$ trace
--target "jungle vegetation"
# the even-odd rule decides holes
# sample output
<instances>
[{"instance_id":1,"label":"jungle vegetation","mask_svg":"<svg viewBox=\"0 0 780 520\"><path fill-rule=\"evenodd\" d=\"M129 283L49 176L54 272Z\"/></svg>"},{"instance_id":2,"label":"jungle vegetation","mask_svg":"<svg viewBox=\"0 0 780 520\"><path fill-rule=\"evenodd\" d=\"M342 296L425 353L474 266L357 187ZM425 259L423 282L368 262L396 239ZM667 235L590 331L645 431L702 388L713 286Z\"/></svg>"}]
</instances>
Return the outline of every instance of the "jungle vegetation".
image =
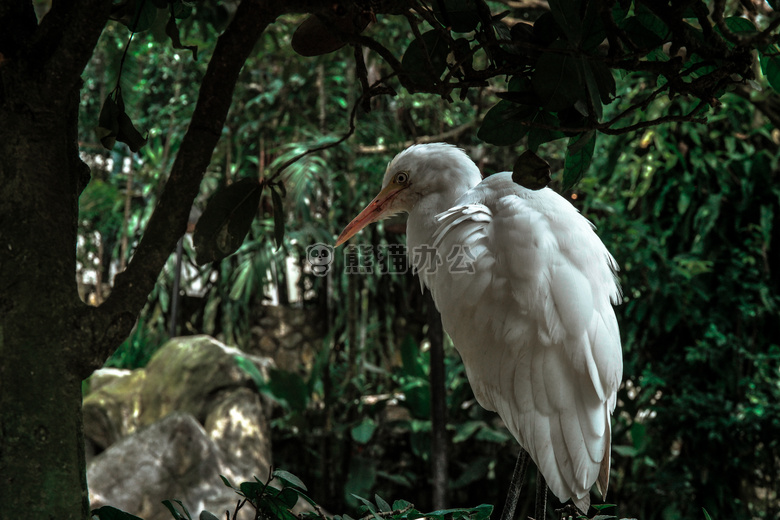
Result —
<instances>
[{"instance_id":1,"label":"jungle vegetation","mask_svg":"<svg viewBox=\"0 0 780 520\"><path fill-rule=\"evenodd\" d=\"M780 62L777 1L482 0L340 2L264 0L224 1L139 0L32 3L0 1L0 299L0 503L18 517L88 518L80 409L82 380L99 366L140 367L171 334L206 333L243 348L252 348L254 321L263 305L276 304L317 310L327 328L312 365L273 377L262 388L281 404L273 424L275 464L301 477L313 499L330 511L357 514L361 496L405 500L421 510L435 509L431 474L430 304L411 273L345 274L345 258L337 251L328 277L308 270L307 246L333 243L336 233L374 196L389 158L410 143L445 140L465 148L487 174L512 168L520 154L530 149L550 164L554 188L566 195L593 223L620 265L625 301L617 310L624 342L624 381L613 425L614 460L607 514L648 519L733 518L775 518L780 512L780 216L778 173ZM445 343L447 477L446 508L502 503L518 446L501 424L475 403L455 350ZM377 248L403 243L403 221L393 220L364 231L360 240ZM210 205L218 220L205 223L194 243L191 231ZM387 421L389 404L406 409L403 420Z\"/></svg>"}]
</instances>

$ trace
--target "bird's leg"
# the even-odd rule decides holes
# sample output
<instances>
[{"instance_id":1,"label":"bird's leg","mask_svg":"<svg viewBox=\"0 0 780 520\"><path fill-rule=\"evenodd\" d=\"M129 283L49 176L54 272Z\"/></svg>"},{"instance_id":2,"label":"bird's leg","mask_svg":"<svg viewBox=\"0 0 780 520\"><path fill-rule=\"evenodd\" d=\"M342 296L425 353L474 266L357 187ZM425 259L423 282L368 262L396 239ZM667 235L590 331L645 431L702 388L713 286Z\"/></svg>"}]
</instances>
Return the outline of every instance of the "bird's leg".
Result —
<instances>
[{"instance_id":1,"label":"bird's leg","mask_svg":"<svg viewBox=\"0 0 780 520\"><path fill-rule=\"evenodd\" d=\"M521 489L524 483L527 470L530 459L529 455L521 446L513 473L503 511L501 516L501 520L514 520L515 513Z\"/></svg>"},{"instance_id":2,"label":"bird's leg","mask_svg":"<svg viewBox=\"0 0 780 520\"><path fill-rule=\"evenodd\" d=\"M537 471L536 491L535 520L546 520L547 490L547 486L546 481L540 471Z\"/></svg>"}]
</instances>

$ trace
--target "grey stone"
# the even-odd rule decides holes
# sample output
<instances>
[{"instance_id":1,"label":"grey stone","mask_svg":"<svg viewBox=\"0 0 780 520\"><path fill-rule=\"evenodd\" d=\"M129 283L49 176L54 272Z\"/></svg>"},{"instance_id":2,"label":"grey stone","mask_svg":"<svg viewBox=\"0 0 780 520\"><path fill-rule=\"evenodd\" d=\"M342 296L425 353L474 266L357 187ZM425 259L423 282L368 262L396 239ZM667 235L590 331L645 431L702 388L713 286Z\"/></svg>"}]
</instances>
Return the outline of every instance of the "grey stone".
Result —
<instances>
[{"instance_id":1,"label":"grey stone","mask_svg":"<svg viewBox=\"0 0 780 520\"><path fill-rule=\"evenodd\" d=\"M147 520L170 520L170 514L160 502L175 499L181 500L192 514L197 516L203 508L221 516L226 508L231 508L238 496L223 484L219 476L225 469L222 455L201 426L190 414L175 412L163 419L118 442L96 457L89 466L87 474L92 508L111 505Z\"/></svg>"}]
</instances>

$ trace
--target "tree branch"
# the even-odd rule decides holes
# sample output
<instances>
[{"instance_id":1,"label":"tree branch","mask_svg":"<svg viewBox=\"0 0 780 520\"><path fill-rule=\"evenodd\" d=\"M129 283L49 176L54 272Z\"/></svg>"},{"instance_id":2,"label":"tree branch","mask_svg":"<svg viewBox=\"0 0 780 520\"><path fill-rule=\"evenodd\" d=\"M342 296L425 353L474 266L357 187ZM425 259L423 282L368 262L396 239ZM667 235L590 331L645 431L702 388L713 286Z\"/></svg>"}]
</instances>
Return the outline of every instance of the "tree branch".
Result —
<instances>
[{"instance_id":1,"label":"tree branch","mask_svg":"<svg viewBox=\"0 0 780 520\"><path fill-rule=\"evenodd\" d=\"M219 138L232 102L232 95L241 69L262 33L285 9L284 0L243 0L233 20L218 41L202 82L196 107L167 182L136 251L126 271L116 277L113 292L101 307L85 309L78 323L80 330L88 336L87 356L81 369L85 375L101 365L131 330L168 257L185 230L191 206L199 190L201 182Z\"/></svg>"}]
</instances>

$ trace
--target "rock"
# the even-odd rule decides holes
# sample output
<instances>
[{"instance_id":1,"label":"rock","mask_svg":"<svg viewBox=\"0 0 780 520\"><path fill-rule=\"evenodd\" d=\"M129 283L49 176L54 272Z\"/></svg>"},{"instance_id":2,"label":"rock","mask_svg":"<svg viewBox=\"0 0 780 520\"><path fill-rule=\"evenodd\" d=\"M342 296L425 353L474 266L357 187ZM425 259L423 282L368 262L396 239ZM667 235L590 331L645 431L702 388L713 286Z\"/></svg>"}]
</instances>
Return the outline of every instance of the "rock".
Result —
<instances>
[{"instance_id":1,"label":"rock","mask_svg":"<svg viewBox=\"0 0 780 520\"><path fill-rule=\"evenodd\" d=\"M270 355L275 353L278 347L278 346L275 342L272 337L267 335L263 336L259 339L259 347L262 352Z\"/></svg>"},{"instance_id":2,"label":"rock","mask_svg":"<svg viewBox=\"0 0 780 520\"><path fill-rule=\"evenodd\" d=\"M252 327L252 340L248 350L273 358L277 367L283 370L307 374L310 373L318 349L313 349L312 345L321 345L325 332L326 327L323 321L321 309L315 308L295 308L279 306L262 306L262 315L257 319L258 324Z\"/></svg>"},{"instance_id":3,"label":"rock","mask_svg":"<svg viewBox=\"0 0 780 520\"><path fill-rule=\"evenodd\" d=\"M251 388L255 386L250 376L237 365L235 356L241 356L253 362L264 375L271 362L266 358L249 355L236 348L228 347L207 335L173 338L154 355L145 369L146 377L141 393L140 425L148 425L175 410L190 412L200 423L204 423L211 404L211 398L222 389L246 386Z\"/></svg>"},{"instance_id":4,"label":"rock","mask_svg":"<svg viewBox=\"0 0 780 520\"><path fill-rule=\"evenodd\" d=\"M236 356L241 356L254 364L264 376L273 363L270 359L250 355L205 336L173 338L159 349L145 369L130 371L99 370L90 379L90 392L83 398L85 443L89 458L88 473L93 508L108 504L140 516L146 520L171 519L170 513L159 502L165 499L181 499L192 514L205 508L221 518L228 508L232 514L238 496L223 484L218 475L223 474L237 485L256 476L262 480L266 479L271 465L271 441L267 415L270 410L251 377L236 362ZM239 518L252 519L252 512L242 510Z\"/></svg>"},{"instance_id":5,"label":"rock","mask_svg":"<svg viewBox=\"0 0 780 520\"><path fill-rule=\"evenodd\" d=\"M170 520L171 515L161 503L164 500L181 500L195 518L205 509L219 516L228 508L232 511L237 495L223 484L219 476L226 471L222 453L193 416L187 413L175 412L163 419L118 442L96 457L89 466L87 474L92 508L110 505L148 520Z\"/></svg>"},{"instance_id":6,"label":"rock","mask_svg":"<svg viewBox=\"0 0 780 520\"><path fill-rule=\"evenodd\" d=\"M100 369L89 378L90 392L84 399L82 408L84 420L85 437L94 445L88 452L100 452L120 439L134 432L139 427L140 401L140 393L146 374L142 369L136 371L109 369Z\"/></svg>"},{"instance_id":7,"label":"rock","mask_svg":"<svg viewBox=\"0 0 780 520\"><path fill-rule=\"evenodd\" d=\"M216 399L205 421L205 429L208 435L216 444L224 455L227 469L225 474L233 483L252 480L255 475L263 482L267 479L272 462L270 430L259 394L246 388L239 388Z\"/></svg>"},{"instance_id":8,"label":"rock","mask_svg":"<svg viewBox=\"0 0 780 520\"><path fill-rule=\"evenodd\" d=\"M266 329L273 328L277 326L277 319L273 316L268 315L261 318L260 318L259 322L260 326Z\"/></svg>"},{"instance_id":9,"label":"rock","mask_svg":"<svg viewBox=\"0 0 780 520\"><path fill-rule=\"evenodd\" d=\"M310 343L306 342L301 345L300 352L300 356L301 364L305 369L306 373L310 373L314 363L317 353L311 345Z\"/></svg>"},{"instance_id":10,"label":"rock","mask_svg":"<svg viewBox=\"0 0 780 520\"><path fill-rule=\"evenodd\" d=\"M282 346L287 349L300 349L304 340L304 336L299 332L291 332L282 342Z\"/></svg>"},{"instance_id":11,"label":"rock","mask_svg":"<svg viewBox=\"0 0 780 520\"><path fill-rule=\"evenodd\" d=\"M119 379L131 376L135 373L134 370L113 368L102 368L95 371L89 378L89 392L95 392L107 384L113 384Z\"/></svg>"}]
</instances>

